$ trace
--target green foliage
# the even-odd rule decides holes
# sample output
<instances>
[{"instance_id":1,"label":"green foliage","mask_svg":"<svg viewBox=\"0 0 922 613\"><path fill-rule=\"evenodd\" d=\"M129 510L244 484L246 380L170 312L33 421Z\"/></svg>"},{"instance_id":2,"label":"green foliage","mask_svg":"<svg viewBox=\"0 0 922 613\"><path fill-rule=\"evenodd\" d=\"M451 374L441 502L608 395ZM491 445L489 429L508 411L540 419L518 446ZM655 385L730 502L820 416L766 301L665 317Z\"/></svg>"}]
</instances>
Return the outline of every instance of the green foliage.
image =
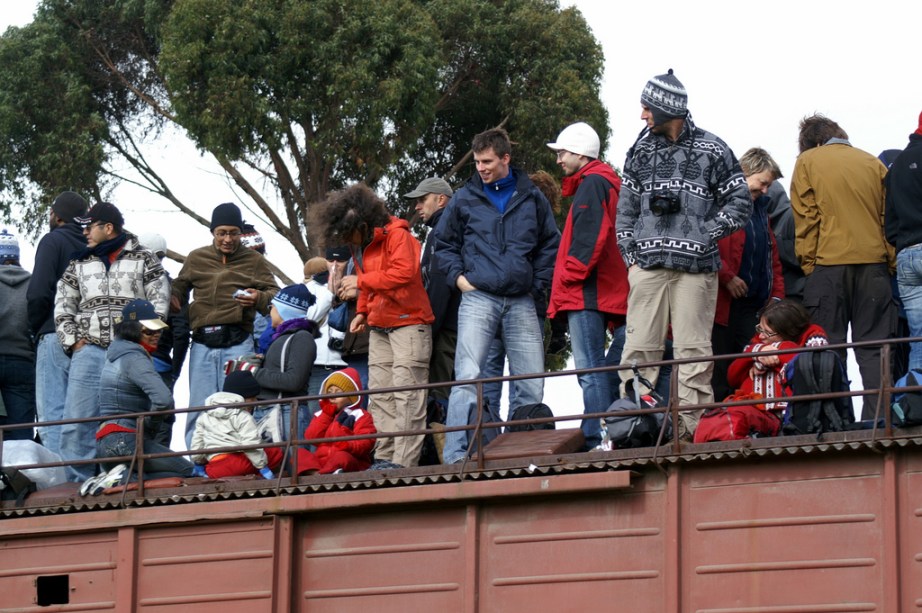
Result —
<instances>
[{"instance_id":1,"label":"green foliage","mask_svg":"<svg viewBox=\"0 0 922 613\"><path fill-rule=\"evenodd\" d=\"M212 154L265 217L306 258L319 247L310 229L310 208L331 190L363 180L386 196L397 214L406 212L408 203L398 197L428 175L444 175L457 185L471 171L465 161L473 134L502 124L515 140L514 163L528 170L556 170L554 156L544 145L571 121L586 120L607 140L607 114L599 98L603 59L601 49L579 12L548 0L377 0L373 2L350 0L124 0L100 3L95 0L43 0L34 23L0 36L0 204L8 217L17 205L28 209L20 228L39 231L48 203L61 189L74 189L99 198L121 180L137 181L201 222L193 208L182 203L146 162L139 143L152 141L168 121L188 135L203 152ZM127 167L138 171L130 180L119 171Z\"/></svg>"}]
</instances>

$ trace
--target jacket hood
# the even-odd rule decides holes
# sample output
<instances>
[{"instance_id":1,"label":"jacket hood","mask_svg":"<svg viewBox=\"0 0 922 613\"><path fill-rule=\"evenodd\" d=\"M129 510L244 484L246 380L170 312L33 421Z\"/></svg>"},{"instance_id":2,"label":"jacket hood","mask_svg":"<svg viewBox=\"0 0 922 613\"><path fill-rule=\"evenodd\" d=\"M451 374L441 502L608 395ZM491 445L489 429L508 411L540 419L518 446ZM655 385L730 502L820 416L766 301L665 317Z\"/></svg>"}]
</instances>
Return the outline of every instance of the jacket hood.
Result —
<instances>
[{"instance_id":1,"label":"jacket hood","mask_svg":"<svg viewBox=\"0 0 922 613\"><path fill-rule=\"evenodd\" d=\"M209 416L219 419L226 419L230 417L236 409L227 408L221 405L242 403L246 400L240 395L228 392L217 392L207 397L205 401L205 406L215 406L219 407L208 411Z\"/></svg>"},{"instance_id":2,"label":"jacket hood","mask_svg":"<svg viewBox=\"0 0 922 613\"><path fill-rule=\"evenodd\" d=\"M357 393L363 390L359 373L354 367L348 367L332 373L324 379L320 388L322 394L329 384L335 384L346 392L352 391L343 387L336 379L342 380L342 377L346 377L353 385ZM354 401L344 408L348 409L353 408L360 404L362 397L357 395Z\"/></svg>"},{"instance_id":3,"label":"jacket hood","mask_svg":"<svg viewBox=\"0 0 922 613\"><path fill-rule=\"evenodd\" d=\"M0 266L0 283L13 287L27 281L31 278L31 274L20 266L10 265Z\"/></svg>"},{"instance_id":4,"label":"jacket hood","mask_svg":"<svg viewBox=\"0 0 922 613\"><path fill-rule=\"evenodd\" d=\"M116 339L108 346L106 357L108 362L112 362L126 355L134 352L139 353L146 357L150 357L148 353L140 344L122 339Z\"/></svg>"}]
</instances>

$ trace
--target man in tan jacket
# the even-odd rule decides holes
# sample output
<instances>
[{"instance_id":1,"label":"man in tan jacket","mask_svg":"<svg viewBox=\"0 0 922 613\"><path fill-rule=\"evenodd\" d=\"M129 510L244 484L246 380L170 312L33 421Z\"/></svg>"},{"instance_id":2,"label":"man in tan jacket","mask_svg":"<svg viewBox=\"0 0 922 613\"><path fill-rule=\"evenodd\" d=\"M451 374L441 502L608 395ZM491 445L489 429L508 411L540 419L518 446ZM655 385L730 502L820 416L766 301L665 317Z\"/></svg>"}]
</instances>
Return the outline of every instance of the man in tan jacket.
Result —
<instances>
[{"instance_id":1,"label":"man in tan jacket","mask_svg":"<svg viewBox=\"0 0 922 613\"><path fill-rule=\"evenodd\" d=\"M804 302L814 321L825 329L831 344L846 342L848 328L851 323L853 341L886 339L895 336L897 312L892 299L890 273L894 267L894 253L884 236L884 195L883 182L888 169L875 157L850 145L846 132L836 123L820 114L803 119L800 126L800 154L796 162L792 180L791 197L796 232L795 250L805 275ZM864 388L873 389L880 386L880 347L862 347L855 350ZM863 419L874 418L877 394L864 395Z\"/></svg>"}]
</instances>

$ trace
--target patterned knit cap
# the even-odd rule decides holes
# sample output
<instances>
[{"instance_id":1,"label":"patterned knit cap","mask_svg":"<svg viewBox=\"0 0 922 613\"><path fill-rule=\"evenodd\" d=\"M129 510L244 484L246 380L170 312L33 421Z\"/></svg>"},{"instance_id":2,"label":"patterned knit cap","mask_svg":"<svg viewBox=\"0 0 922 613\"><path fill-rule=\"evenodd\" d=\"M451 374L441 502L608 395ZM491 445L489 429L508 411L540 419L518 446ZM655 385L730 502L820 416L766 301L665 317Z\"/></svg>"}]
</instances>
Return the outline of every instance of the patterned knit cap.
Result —
<instances>
[{"instance_id":1,"label":"patterned knit cap","mask_svg":"<svg viewBox=\"0 0 922 613\"><path fill-rule=\"evenodd\" d=\"M14 259L18 260L20 256L20 250L17 238L5 229L0 234L0 262L9 259Z\"/></svg>"},{"instance_id":2,"label":"patterned knit cap","mask_svg":"<svg viewBox=\"0 0 922 613\"><path fill-rule=\"evenodd\" d=\"M311 306L315 304L316 298L307 288L304 284L295 284L281 289L272 300L272 304L284 321L308 316L308 311Z\"/></svg>"},{"instance_id":3,"label":"patterned knit cap","mask_svg":"<svg viewBox=\"0 0 922 613\"><path fill-rule=\"evenodd\" d=\"M673 74L671 67L667 74L655 76L646 84L641 97L641 103L650 109L653 113L654 125L658 125L674 118L685 117L687 113L687 92L682 84Z\"/></svg>"}]
</instances>

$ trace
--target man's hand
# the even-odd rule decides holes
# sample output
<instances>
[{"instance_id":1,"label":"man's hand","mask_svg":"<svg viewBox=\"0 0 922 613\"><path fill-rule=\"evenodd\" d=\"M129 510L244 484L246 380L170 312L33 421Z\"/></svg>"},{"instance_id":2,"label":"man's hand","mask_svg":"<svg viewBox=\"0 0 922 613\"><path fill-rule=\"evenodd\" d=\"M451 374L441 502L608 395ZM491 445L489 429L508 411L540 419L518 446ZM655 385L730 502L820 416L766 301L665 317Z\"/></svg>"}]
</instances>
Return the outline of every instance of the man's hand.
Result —
<instances>
[{"instance_id":1,"label":"man's hand","mask_svg":"<svg viewBox=\"0 0 922 613\"><path fill-rule=\"evenodd\" d=\"M346 275L340 280L339 289L339 298L342 300L353 300L357 298L358 292L357 275Z\"/></svg>"},{"instance_id":2,"label":"man's hand","mask_svg":"<svg viewBox=\"0 0 922 613\"><path fill-rule=\"evenodd\" d=\"M242 306L245 308L255 307L259 294L259 292L254 288L248 288L244 290L245 294L241 293L235 296L235 300Z\"/></svg>"},{"instance_id":3,"label":"man's hand","mask_svg":"<svg viewBox=\"0 0 922 613\"><path fill-rule=\"evenodd\" d=\"M745 297L748 292L748 286L742 279L735 275L732 279L725 284L726 289L728 290L732 298L737 299Z\"/></svg>"},{"instance_id":4,"label":"man's hand","mask_svg":"<svg viewBox=\"0 0 922 613\"><path fill-rule=\"evenodd\" d=\"M476 287L469 282L463 274L459 275L456 281L456 284L459 290L463 293L473 291L477 289Z\"/></svg>"},{"instance_id":5,"label":"man's hand","mask_svg":"<svg viewBox=\"0 0 922 613\"><path fill-rule=\"evenodd\" d=\"M72 355L74 354L84 347L87 343L86 339L81 338L75 343L71 346L70 350Z\"/></svg>"}]
</instances>

